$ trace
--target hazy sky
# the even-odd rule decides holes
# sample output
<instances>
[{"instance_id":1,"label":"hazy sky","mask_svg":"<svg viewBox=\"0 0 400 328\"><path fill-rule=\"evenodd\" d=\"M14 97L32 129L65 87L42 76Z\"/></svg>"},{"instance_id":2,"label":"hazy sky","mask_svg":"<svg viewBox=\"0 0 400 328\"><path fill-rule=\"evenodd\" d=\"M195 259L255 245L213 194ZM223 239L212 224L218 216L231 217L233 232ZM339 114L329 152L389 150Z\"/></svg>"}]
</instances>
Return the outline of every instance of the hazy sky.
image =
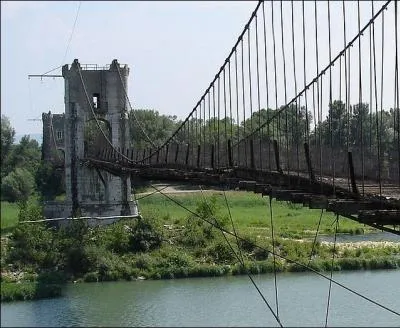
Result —
<instances>
[{"instance_id":1,"label":"hazy sky","mask_svg":"<svg viewBox=\"0 0 400 328\"><path fill-rule=\"evenodd\" d=\"M42 133L42 121L31 121L27 119L41 119L41 112L64 113L64 78L28 79L28 74L41 74L65 64L71 64L76 57L81 64L97 64L104 67L116 58L122 64L129 64L128 93L133 108L157 109L160 113L175 115L184 120L200 98L223 63L256 6L258 1L82 1L74 33L69 43L79 3L75 1L62 1L29 2L1 1L1 109L3 114L9 117L18 134ZM382 80L379 63L382 57L379 51L382 19L376 22L377 54L377 79L385 82L382 93L383 107L387 109L393 105L394 55L394 7L392 3L385 17L385 30L384 75ZM314 1L305 1L307 42L306 65L308 84L316 75ZM327 2L317 1L319 19L318 24L318 45L320 49L319 70L326 67L328 60ZM333 1L331 5L332 17L332 54L334 58L343 48L343 14L341 1ZM295 8L296 59L298 91L304 87L302 74L303 56L301 40L301 2L296 1ZM369 84L370 69L369 50L369 35L367 30L362 39L363 94L366 99L371 94ZM290 19L285 18L284 28L288 75L293 80L288 80L288 100L295 95L292 70L290 31L291 27ZM357 1L346 1L346 30L348 42L357 34ZM350 104L358 102L357 43L352 49L352 70L348 77L351 85ZM284 104L282 77L282 50L277 42L278 107ZM371 19L371 1L361 1L361 27ZM265 5L268 24L271 20L269 14L273 5L276 9L275 24L279 23L279 1L267 1ZM325 83L325 95L321 103L325 116L328 105L327 81ZM283 1L284 17L290 17L290 2ZM261 108L272 105L266 103L265 92L261 93ZM271 29L267 26L267 43L271 50ZM337 81L340 71L336 64L332 73ZM384 1L375 1L375 13L382 5ZM335 89L334 99L338 99L339 88ZM280 40L280 33L277 27L276 41ZM60 67L51 74L61 74ZM274 90L271 86L268 93L273 94ZM344 79L344 70L342 66L342 79ZM272 58L271 54L268 60L271 64ZM325 82L330 77L324 75Z\"/></svg>"},{"instance_id":2,"label":"hazy sky","mask_svg":"<svg viewBox=\"0 0 400 328\"><path fill-rule=\"evenodd\" d=\"M179 1L175 2L137 1L128 2L106 1L82 1L76 26L65 60L63 60L79 4L77 1L63 1L27 2L1 1L1 113L9 117L18 134L33 133L42 133L42 121L27 121L32 118L41 118L41 113L51 111L57 113L64 112L63 93L63 79L28 79L28 74L42 74L63 64L71 64L74 58L78 58L81 63L90 63L102 65L110 64L114 58L130 66L129 85L129 98L134 108L148 108L155 109L164 114L174 114L184 118L189 113L214 76L242 30L257 2L253 1L217 2ZM61 68L52 73L61 74Z\"/></svg>"}]
</instances>

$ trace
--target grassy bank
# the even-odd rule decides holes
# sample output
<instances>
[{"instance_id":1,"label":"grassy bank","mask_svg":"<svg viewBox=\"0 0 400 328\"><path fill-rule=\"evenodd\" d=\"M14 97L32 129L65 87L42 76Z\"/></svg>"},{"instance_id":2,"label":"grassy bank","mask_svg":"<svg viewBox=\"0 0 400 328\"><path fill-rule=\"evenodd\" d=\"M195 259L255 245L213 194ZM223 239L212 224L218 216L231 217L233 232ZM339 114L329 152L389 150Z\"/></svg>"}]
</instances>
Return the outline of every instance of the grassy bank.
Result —
<instances>
[{"instance_id":1,"label":"grassy bank","mask_svg":"<svg viewBox=\"0 0 400 328\"><path fill-rule=\"evenodd\" d=\"M270 234L271 225L269 199L268 197L262 197L258 194L244 191L229 191L225 192L234 224L237 229L246 233L255 233ZM272 200L272 206L274 230L275 234L282 237L300 239L314 236L316 231L322 210L310 209L301 205ZM144 216L151 216L161 218L165 224L184 224L188 212L163 196L164 195L154 194L149 197L145 197L139 200L140 210ZM215 206L221 216L229 217L229 213L225 202L225 198L222 191L205 191L202 193L185 193L169 194L171 198L175 199L184 206L193 211L196 207L199 200L208 201L212 196L215 200ZM340 216L339 233L359 234L374 231L372 227L364 226L352 220ZM320 234L334 234L334 226L332 223L335 218L334 213L323 213L319 231ZM138 196L139 199L144 196Z\"/></svg>"},{"instance_id":2,"label":"grassy bank","mask_svg":"<svg viewBox=\"0 0 400 328\"><path fill-rule=\"evenodd\" d=\"M61 285L53 284L42 284L35 282L22 282L18 283L10 282L1 282L1 301L4 302L15 301L30 300L46 298L50 298L57 297L61 295Z\"/></svg>"},{"instance_id":3,"label":"grassy bank","mask_svg":"<svg viewBox=\"0 0 400 328\"><path fill-rule=\"evenodd\" d=\"M19 207L17 203L12 203L5 201L1 201L1 235L11 232L12 230L16 225L18 221L18 219Z\"/></svg>"},{"instance_id":4,"label":"grassy bank","mask_svg":"<svg viewBox=\"0 0 400 328\"><path fill-rule=\"evenodd\" d=\"M142 219L125 219L108 226L89 228L80 220L64 229L57 230L40 223L21 224L16 227L2 249L2 300L29 299L46 295L43 286L47 285L50 295L57 295L53 288L67 281L83 281L87 282L144 279L163 279L231 275L250 273L254 274L274 272L274 259L271 253L272 249L271 226L269 200L253 193L230 191L226 193L236 233L245 240L237 241L235 237L220 231L203 220L209 220L229 231L234 232L222 192L187 193L171 194L170 196L197 215L192 214L160 195L152 195L139 200ZM277 256L275 266L278 271L305 271L307 265L316 271L374 269L394 269L400 267L400 243L365 244L353 245L349 244L313 243L321 211L274 201L272 205L274 230L275 234L274 245ZM363 233L371 231L357 223L340 217L338 231L350 233ZM318 233L333 234L333 217L330 213L323 213ZM26 210L26 216L34 213L38 209ZM237 260L240 253L243 258L243 265ZM335 258L332 265L333 253Z\"/></svg>"}]
</instances>

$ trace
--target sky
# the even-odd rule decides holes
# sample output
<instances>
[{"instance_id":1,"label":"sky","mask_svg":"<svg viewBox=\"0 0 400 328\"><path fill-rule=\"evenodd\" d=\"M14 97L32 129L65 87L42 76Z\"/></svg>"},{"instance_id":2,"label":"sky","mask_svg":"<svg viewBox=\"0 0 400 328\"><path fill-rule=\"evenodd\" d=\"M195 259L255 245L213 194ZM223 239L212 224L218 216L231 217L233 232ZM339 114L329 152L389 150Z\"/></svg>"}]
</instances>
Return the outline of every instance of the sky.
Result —
<instances>
[{"instance_id":1,"label":"sky","mask_svg":"<svg viewBox=\"0 0 400 328\"><path fill-rule=\"evenodd\" d=\"M128 80L128 96L133 107L137 109L154 109L165 115L175 115L180 119L186 118L211 82L242 31L258 1L36 1L1 1L1 113L9 118L18 135L42 133L41 113L45 112L64 113L64 78L28 78L28 74L42 74L54 69L50 74L61 74L61 65L72 63L76 57L81 64L97 64L104 67L115 59L131 68ZM319 62L319 71L328 64L327 3L318 0L318 43L320 50L319 61L316 60L315 48L314 1L305 1L307 43L306 48L306 69L307 83L316 76L316 62ZM380 34L381 19L376 22L377 54L377 80L385 82L382 93L383 108L389 108L393 103L393 82L394 16L392 3L385 17L385 28L384 77L381 73ZM286 104L284 94L282 49L279 42L281 36L279 28L279 1L266 1L267 22L271 21L269 14L273 5L276 11L275 15L277 48L277 70L278 80L275 86L265 87L271 95L277 90L277 106ZM332 48L333 58L343 47L342 1L332 1ZM301 2L295 2L296 59L298 91L304 86L302 73L303 55L301 48ZM361 49L363 53L361 67L365 81L362 86L364 98L371 94L368 82L370 71L368 33L364 33ZM357 34L357 1L346 1L346 32L348 41ZM358 100L357 47L356 43L351 50L352 69L349 73L351 104ZM291 59L290 22L285 18L284 30L288 77L293 76L294 67ZM365 25L371 17L370 1L361 1L361 26ZM333 71L334 78L344 80L344 67L335 64ZM329 76L324 75L325 95L320 106L326 111L328 102L326 87ZM295 95L293 79L288 82L288 100ZM283 14L290 18L290 1L283 1ZM271 107L275 104L267 104L266 92L261 92L261 107ZM335 99L344 92L344 81L342 86L333 90ZM271 49L271 27L267 26L267 46ZM254 25L251 31L252 49L252 61L254 66ZM375 13L382 5L384 1L375 1ZM271 54L267 61L272 68ZM266 75L262 66L260 75ZM253 97L256 92L253 79ZM238 122L244 117L236 117Z\"/></svg>"},{"instance_id":2,"label":"sky","mask_svg":"<svg viewBox=\"0 0 400 328\"><path fill-rule=\"evenodd\" d=\"M82 1L74 32L66 54L67 48L79 4L79 1L1 1L1 113L9 118L17 134L42 133L42 121L31 121L27 119L41 119L41 112L63 113L64 109L63 78L28 79L28 74L42 74L63 64L71 64L76 57L82 63L105 65L116 59L130 68L128 95L133 107L158 110L162 114L170 114L185 118L215 75L250 16L256 5L257 1L214 1L178 1L174 2L160 1ZM60 68L50 74L62 74Z\"/></svg>"}]
</instances>

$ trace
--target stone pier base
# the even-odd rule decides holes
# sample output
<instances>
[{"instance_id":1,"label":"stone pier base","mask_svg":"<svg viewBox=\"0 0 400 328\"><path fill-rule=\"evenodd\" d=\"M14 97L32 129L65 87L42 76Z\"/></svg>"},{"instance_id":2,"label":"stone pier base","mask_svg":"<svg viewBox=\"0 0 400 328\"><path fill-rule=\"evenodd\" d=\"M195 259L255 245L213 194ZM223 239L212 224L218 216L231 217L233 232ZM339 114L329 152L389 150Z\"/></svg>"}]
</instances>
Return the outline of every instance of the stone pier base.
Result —
<instances>
[{"instance_id":1,"label":"stone pier base","mask_svg":"<svg viewBox=\"0 0 400 328\"><path fill-rule=\"evenodd\" d=\"M111 204L94 203L82 205L80 208L80 215L76 218L71 218L72 210L72 204L61 202L52 202L54 201L44 203L43 215L47 221L55 222L54 226L64 226L76 219L81 219L86 221L89 226L107 225L115 222L123 218L135 218L139 217L139 213L137 204L134 200L124 204Z\"/></svg>"}]
</instances>

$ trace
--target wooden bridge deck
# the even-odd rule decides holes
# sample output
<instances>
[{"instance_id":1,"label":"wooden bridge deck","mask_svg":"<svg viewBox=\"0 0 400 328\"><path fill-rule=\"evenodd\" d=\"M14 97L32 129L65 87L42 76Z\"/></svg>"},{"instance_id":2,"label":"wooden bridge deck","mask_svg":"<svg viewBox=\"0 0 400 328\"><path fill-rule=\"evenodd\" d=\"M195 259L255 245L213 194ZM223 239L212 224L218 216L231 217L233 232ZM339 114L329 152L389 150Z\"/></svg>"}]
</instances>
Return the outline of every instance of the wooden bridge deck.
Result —
<instances>
[{"instance_id":1,"label":"wooden bridge deck","mask_svg":"<svg viewBox=\"0 0 400 328\"><path fill-rule=\"evenodd\" d=\"M336 179L334 185L325 177L312 181L303 174L292 175L276 172L270 172L237 167L216 170L208 169L199 169L177 164L147 165L140 166L136 165L128 165L123 162L107 162L91 158L84 161L85 165L104 169L115 175L133 174L144 179L156 180L184 181L193 184L224 186L229 189L245 190L274 198L278 200L302 204L313 209L323 209L384 231L400 235L400 188L391 184L381 184L382 196L378 196L379 186L370 181L364 181L364 194L354 193L345 179Z\"/></svg>"}]
</instances>

